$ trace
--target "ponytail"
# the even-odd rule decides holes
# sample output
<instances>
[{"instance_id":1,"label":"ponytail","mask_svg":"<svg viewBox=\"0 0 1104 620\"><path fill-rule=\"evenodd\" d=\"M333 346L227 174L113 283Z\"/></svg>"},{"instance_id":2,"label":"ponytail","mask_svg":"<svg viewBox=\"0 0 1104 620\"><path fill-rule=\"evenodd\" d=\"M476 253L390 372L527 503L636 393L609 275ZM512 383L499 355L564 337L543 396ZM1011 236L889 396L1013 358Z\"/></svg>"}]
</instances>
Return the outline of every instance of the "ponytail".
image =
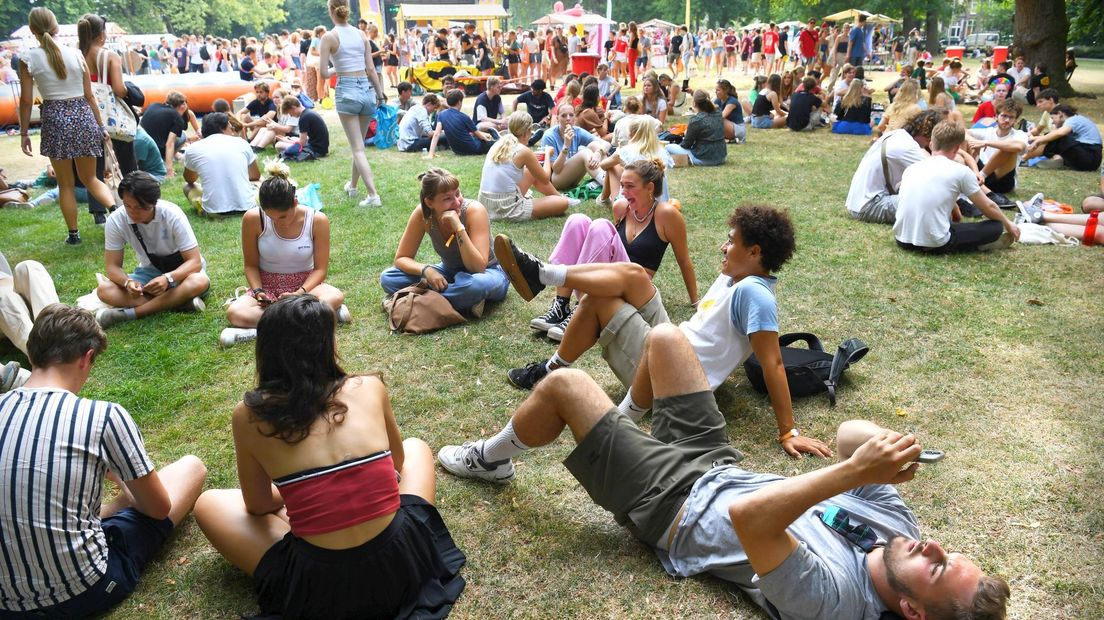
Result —
<instances>
[{"instance_id":1,"label":"ponytail","mask_svg":"<svg viewBox=\"0 0 1104 620\"><path fill-rule=\"evenodd\" d=\"M28 24L33 34L37 36L39 42L47 57L48 62L59 80L68 79L67 70L60 48L53 38L52 34L57 32L58 26L55 15L47 7L34 7L28 14Z\"/></svg>"},{"instance_id":2,"label":"ponytail","mask_svg":"<svg viewBox=\"0 0 1104 620\"><path fill-rule=\"evenodd\" d=\"M520 144L519 137L529 130L532 126L532 117L525 111L516 111L509 116L508 123L508 132L501 136L489 152L488 156L493 163L498 164L504 163L511 158L517 145Z\"/></svg>"}]
</instances>

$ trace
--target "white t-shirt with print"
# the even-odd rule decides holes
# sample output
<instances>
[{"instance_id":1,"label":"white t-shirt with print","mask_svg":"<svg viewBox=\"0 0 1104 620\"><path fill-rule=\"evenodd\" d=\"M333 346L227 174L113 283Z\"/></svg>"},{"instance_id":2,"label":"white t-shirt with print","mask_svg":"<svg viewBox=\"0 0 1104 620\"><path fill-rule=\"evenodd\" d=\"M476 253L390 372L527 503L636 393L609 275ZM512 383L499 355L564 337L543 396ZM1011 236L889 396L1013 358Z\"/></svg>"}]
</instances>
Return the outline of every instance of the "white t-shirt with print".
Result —
<instances>
[{"instance_id":1,"label":"white t-shirt with print","mask_svg":"<svg viewBox=\"0 0 1104 620\"><path fill-rule=\"evenodd\" d=\"M895 237L898 241L920 247L933 248L943 247L950 239L951 214L959 195L971 196L980 190L978 180L972 171L964 165L942 156L932 156L905 169L900 188L900 197L893 229Z\"/></svg>"}]
</instances>

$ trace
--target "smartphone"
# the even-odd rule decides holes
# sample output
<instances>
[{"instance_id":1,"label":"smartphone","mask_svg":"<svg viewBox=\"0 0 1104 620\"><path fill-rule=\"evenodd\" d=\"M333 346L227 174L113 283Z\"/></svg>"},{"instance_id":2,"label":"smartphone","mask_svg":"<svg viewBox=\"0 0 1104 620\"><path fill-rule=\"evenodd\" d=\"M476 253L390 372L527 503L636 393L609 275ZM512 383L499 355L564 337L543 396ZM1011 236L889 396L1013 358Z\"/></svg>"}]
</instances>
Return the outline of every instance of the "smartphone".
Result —
<instances>
[{"instance_id":1,"label":"smartphone","mask_svg":"<svg viewBox=\"0 0 1104 620\"><path fill-rule=\"evenodd\" d=\"M922 464L932 464L937 463L943 459L945 455L944 451L927 449L922 451L918 458L915 461Z\"/></svg>"}]
</instances>

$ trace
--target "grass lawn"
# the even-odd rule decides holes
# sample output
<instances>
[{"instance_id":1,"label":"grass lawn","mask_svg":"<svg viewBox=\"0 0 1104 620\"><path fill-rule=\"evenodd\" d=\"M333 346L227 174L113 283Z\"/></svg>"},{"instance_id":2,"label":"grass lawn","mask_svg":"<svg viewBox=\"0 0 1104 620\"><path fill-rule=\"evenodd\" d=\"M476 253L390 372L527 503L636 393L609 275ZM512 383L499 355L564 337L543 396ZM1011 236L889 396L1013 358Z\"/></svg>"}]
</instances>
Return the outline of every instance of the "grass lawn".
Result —
<instances>
[{"instance_id":1,"label":"grass lawn","mask_svg":"<svg viewBox=\"0 0 1104 620\"><path fill-rule=\"evenodd\" d=\"M1017 246L1005 252L961 257L921 257L898 250L887 227L853 222L843 206L850 178L868 142L861 137L753 130L747 145L731 146L724 168L679 169L671 175L671 195L682 200L701 291L716 277L728 213L742 201L764 202L789 209L798 230L798 254L780 273L778 296L782 331L812 331L829 346L859 336L871 346L871 355L849 372L834 409L823 396L794 401L796 419L805 434L829 440L840 421L859 417L918 434L925 445L948 451L948 458L901 488L926 534L977 559L984 569L1005 575L1013 586L1012 618L1104 618L1104 522L1100 390L1104 356L1100 324L1104 255L1100 249ZM454 610L456 618L517 617L762 618L759 609L717 579L669 579L651 552L594 505L560 464L572 445L569 437L520 457L516 482L503 488L439 475L438 505L459 546L467 553L467 589ZM334 231L330 282L344 290L355 321L338 329L340 353L349 372L383 371L404 436L421 436L434 448L495 432L526 395L506 383L505 370L551 355L554 346L529 334L527 321L546 309L547 293L528 305L513 293L481 320L422 337L389 334L380 307L379 272L388 266L419 190L415 175L430 164L414 155L369 150L385 207L363 210L342 194L350 162L336 118L330 117L335 152L325 160L295 166L292 176L301 182L319 182ZM121 402L136 417L153 459L161 465L190 452L209 466L208 488L237 486L229 418L233 406L253 381L253 347L218 350L217 335L228 324L218 305L243 283L238 218L210 219L190 216L213 280L208 312L200 316L172 312L111 329L109 346L82 395ZM120 618L233 618L256 610L248 580L220 557L189 519L152 564L136 592L111 615ZM52 272L63 302L92 291L96 271L103 271L102 232L82 213L83 246L68 247L57 208L0 211L0 245L10 262L37 258ZM818 459L791 460L779 449L770 401L753 391L739 370L716 393L734 444L746 454L745 467L789 476L822 466ZM1021 199L1039 191L1073 205L1099 190L1099 174L1028 169L1021 172ZM494 226L544 256L553 249L563 219ZM692 314L674 260L669 256L655 279L676 322ZM42 163L20 155L15 137L0 138L0 157L13 179L35 176ZM460 175L466 195L476 196L482 158L446 155L433 162ZM1104 96L1104 61L1081 60L1074 87ZM579 360L617 403L624 391L596 352ZM1074 100L1093 120L1104 121L1104 100ZM165 186L165 198L184 204L179 175ZM25 359L6 341L0 345L0 360ZM579 209L595 218L608 214L590 201ZM871 74L880 89L893 74ZM744 97L751 80L742 77L735 83Z\"/></svg>"}]
</instances>

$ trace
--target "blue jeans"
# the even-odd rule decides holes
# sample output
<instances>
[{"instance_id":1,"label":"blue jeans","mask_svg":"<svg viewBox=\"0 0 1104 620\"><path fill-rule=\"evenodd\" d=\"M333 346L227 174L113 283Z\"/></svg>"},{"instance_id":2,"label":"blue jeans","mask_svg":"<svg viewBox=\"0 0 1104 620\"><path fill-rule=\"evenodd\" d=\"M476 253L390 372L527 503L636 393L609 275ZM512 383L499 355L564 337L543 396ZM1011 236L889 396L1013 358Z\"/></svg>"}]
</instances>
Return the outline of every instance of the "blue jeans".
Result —
<instances>
[{"instance_id":1,"label":"blue jeans","mask_svg":"<svg viewBox=\"0 0 1104 620\"><path fill-rule=\"evenodd\" d=\"M688 156L691 163L696 166L704 165L704 162L695 156L692 151L677 144L667 144L665 148L670 155L684 155Z\"/></svg>"},{"instance_id":2,"label":"blue jeans","mask_svg":"<svg viewBox=\"0 0 1104 620\"><path fill-rule=\"evenodd\" d=\"M485 300L495 302L503 300L508 292L509 281L504 272L497 265L487 268L483 273L471 273L463 271L446 269L441 262L432 266L448 280L448 286L441 293L457 311L464 311ZM409 275L394 266L383 271L380 276L380 284L388 296L403 288L421 282L421 275Z\"/></svg>"}]
</instances>

